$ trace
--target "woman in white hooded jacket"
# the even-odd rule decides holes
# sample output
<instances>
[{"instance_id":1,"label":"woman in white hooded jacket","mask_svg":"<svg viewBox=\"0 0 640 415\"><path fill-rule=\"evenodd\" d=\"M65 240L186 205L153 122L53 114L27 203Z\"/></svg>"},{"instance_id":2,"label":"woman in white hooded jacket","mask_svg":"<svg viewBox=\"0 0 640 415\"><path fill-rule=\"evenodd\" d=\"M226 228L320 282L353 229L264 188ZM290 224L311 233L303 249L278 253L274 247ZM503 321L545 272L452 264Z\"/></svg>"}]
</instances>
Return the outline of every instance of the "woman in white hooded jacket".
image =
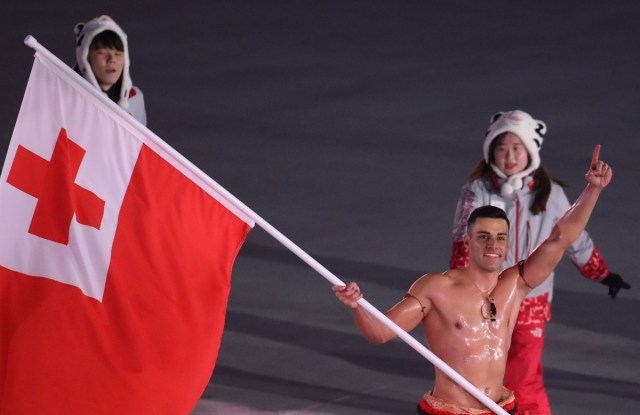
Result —
<instances>
[{"instance_id":1,"label":"woman in white hooded jacket","mask_svg":"<svg viewBox=\"0 0 640 415\"><path fill-rule=\"evenodd\" d=\"M103 15L84 23L78 23L74 29L76 36L76 62L74 69L94 86L104 92L111 99L144 125L148 124L147 120L143 92L133 84L129 72L130 62L127 37L123 30L108 16Z\"/></svg>"}]
</instances>

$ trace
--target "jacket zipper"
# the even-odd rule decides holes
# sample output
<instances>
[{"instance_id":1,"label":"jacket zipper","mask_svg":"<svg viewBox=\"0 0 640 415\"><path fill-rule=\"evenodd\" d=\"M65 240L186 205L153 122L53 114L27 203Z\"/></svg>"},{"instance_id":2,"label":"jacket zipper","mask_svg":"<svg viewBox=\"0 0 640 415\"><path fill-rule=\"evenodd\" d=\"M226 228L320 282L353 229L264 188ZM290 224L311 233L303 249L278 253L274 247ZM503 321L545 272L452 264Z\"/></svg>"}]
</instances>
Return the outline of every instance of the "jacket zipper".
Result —
<instances>
[{"instance_id":1,"label":"jacket zipper","mask_svg":"<svg viewBox=\"0 0 640 415\"><path fill-rule=\"evenodd\" d=\"M520 204L518 196L516 192L515 199L515 233L514 231L515 237L515 251L514 256L516 265L520 261L519 256L519 232L520 210Z\"/></svg>"}]
</instances>

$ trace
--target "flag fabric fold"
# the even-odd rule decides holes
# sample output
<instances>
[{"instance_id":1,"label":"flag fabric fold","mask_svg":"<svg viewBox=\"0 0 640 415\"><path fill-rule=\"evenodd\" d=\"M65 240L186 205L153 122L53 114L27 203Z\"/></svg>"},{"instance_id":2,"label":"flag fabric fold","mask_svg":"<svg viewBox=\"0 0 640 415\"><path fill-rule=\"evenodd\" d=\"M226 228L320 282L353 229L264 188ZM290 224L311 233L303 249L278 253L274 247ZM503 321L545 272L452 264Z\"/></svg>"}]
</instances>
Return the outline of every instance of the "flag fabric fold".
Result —
<instances>
[{"instance_id":1,"label":"flag fabric fold","mask_svg":"<svg viewBox=\"0 0 640 415\"><path fill-rule=\"evenodd\" d=\"M37 53L0 178L0 414L187 414L194 407L211 377L222 337L233 262L254 222L228 200L170 152L164 151L166 145L111 103L90 91L82 78L69 75L41 53Z\"/></svg>"}]
</instances>

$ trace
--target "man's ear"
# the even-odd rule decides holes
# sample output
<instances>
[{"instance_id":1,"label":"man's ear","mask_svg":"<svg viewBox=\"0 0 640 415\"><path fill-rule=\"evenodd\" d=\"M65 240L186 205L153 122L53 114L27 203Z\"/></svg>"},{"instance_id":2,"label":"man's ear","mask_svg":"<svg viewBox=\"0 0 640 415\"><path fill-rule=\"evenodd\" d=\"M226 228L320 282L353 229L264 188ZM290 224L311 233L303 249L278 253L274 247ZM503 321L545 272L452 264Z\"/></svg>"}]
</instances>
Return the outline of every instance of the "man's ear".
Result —
<instances>
[{"instance_id":1,"label":"man's ear","mask_svg":"<svg viewBox=\"0 0 640 415\"><path fill-rule=\"evenodd\" d=\"M468 247L469 245L469 238L468 234L465 234L463 238L463 242L465 247Z\"/></svg>"}]
</instances>

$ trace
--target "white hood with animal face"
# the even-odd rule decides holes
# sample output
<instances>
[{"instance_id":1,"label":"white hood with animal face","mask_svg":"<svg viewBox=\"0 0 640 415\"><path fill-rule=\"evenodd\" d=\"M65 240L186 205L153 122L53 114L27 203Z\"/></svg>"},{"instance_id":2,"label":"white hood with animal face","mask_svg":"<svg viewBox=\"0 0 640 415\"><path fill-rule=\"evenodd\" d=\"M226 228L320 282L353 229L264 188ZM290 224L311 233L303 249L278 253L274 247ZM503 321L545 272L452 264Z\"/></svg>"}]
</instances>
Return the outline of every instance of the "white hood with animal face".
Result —
<instances>
[{"instance_id":1,"label":"white hood with animal face","mask_svg":"<svg viewBox=\"0 0 640 415\"><path fill-rule=\"evenodd\" d=\"M522 188L524 183L524 178L540 167L540 158L539 154L547 129L546 125L543 121L534 119L526 112L519 110L505 112L498 112L491 117L490 126L486 134L483 149L485 162L490 165L494 172L500 177L506 180L501 189L502 195L507 195ZM494 164L490 162L491 158L490 152L491 144L496 137L505 132L510 132L518 136L528 152L531 161L527 168L521 172L508 177Z\"/></svg>"},{"instance_id":2,"label":"white hood with animal face","mask_svg":"<svg viewBox=\"0 0 640 415\"><path fill-rule=\"evenodd\" d=\"M76 63L80 74L88 81L97 88L101 89L92 71L88 58L90 46L95 36L107 30L115 32L121 38L124 48L124 63L121 88L118 94L119 98L117 102L122 108L128 108L129 104L128 99L132 87L132 83L129 72L130 63L127 38L125 33L108 15L102 15L91 20L85 23L79 23L73 28L76 35Z\"/></svg>"}]
</instances>

